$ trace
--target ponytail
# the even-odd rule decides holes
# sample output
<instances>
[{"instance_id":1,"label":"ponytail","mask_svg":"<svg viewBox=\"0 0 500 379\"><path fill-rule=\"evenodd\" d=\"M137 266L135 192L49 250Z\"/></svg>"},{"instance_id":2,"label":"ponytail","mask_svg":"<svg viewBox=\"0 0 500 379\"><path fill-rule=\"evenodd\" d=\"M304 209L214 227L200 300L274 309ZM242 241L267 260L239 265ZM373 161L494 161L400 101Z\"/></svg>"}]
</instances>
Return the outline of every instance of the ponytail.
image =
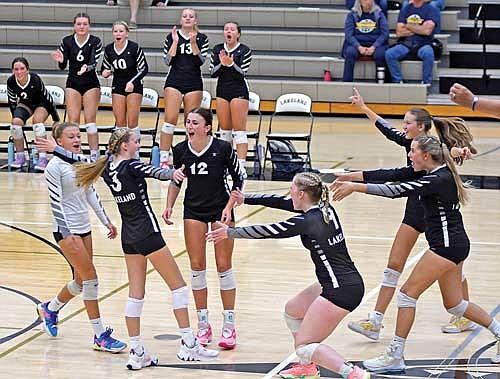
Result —
<instances>
[{"instance_id":1,"label":"ponytail","mask_svg":"<svg viewBox=\"0 0 500 379\"><path fill-rule=\"evenodd\" d=\"M445 144L448 150L450 150L454 147L459 148L468 147L472 154L477 154L477 149L472 145L473 137L469 128L463 119L456 117L444 118L434 117L433 122L439 138L441 142ZM452 158L457 165L462 165L464 158L461 156Z\"/></svg>"}]
</instances>

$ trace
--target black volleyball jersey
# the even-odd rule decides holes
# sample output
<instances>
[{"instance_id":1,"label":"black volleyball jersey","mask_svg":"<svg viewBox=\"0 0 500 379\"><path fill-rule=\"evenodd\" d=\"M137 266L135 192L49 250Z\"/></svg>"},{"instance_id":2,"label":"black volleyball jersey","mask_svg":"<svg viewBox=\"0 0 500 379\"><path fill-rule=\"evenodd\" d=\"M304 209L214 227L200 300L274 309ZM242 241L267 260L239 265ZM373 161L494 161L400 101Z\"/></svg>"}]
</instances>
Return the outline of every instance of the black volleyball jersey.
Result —
<instances>
[{"instance_id":1,"label":"black volleyball jersey","mask_svg":"<svg viewBox=\"0 0 500 379\"><path fill-rule=\"evenodd\" d=\"M167 35L164 42L163 55L165 62L170 67L168 75L170 79L178 80L184 82L193 80L195 81L201 79L201 66L205 63L209 48L209 41L206 35L198 32L196 38L196 43L200 52L199 55L193 55L193 51L191 45L190 38L182 34L181 30L177 30L179 39L175 56L171 57L168 52L173 42L171 32Z\"/></svg>"},{"instance_id":2,"label":"black volleyball jersey","mask_svg":"<svg viewBox=\"0 0 500 379\"><path fill-rule=\"evenodd\" d=\"M209 144L199 153L193 150L190 145L189 141L184 141L176 145L173 149L173 162L175 168L180 168L184 163L185 167L184 173L187 177L187 186L184 201L184 206L199 213L214 213L223 209L229 200L230 190L226 179L228 171L233 180L232 189L238 188L242 189L243 183L243 177L241 172L239 163L232 147L228 142L210 136Z\"/></svg>"},{"instance_id":3,"label":"black volleyball jersey","mask_svg":"<svg viewBox=\"0 0 500 379\"><path fill-rule=\"evenodd\" d=\"M102 45L101 41L98 37L89 34L86 40L83 44L79 43L75 34L64 37L59 48L64 57L63 62L59 63L59 69L64 70L69 62L69 78L87 78L92 79L96 78L96 74L95 70L98 62L102 54ZM81 75L77 75L81 68L85 63L87 66L87 72Z\"/></svg>"},{"instance_id":4,"label":"black volleyball jersey","mask_svg":"<svg viewBox=\"0 0 500 379\"><path fill-rule=\"evenodd\" d=\"M7 88L9 107L12 115L14 115L14 111L18 103L23 104L31 108L41 106L45 107L52 118L54 122L59 121L59 117L51 95L47 90L41 78L36 73L30 72L28 75L28 82L24 85L20 85L13 74L7 79Z\"/></svg>"},{"instance_id":5,"label":"black volleyball jersey","mask_svg":"<svg viewBox=\"0 0 500 379\"><path fill-rule=\"evenodd\" d=\"M105 49L102 67L102 71L106 69L113 71L113 78L112 87L124 87L128 82L132 82L134 86L138 86L142 84L142 80L148 72L148 65L142 48L135 42L127 40L124 48L120 51L116 50L114 43L108 44Z\"/></svg>"},{"instance_id":6,"label":"black volleyball jersey","mask_svg":"<svg viewBox=\"0 0 500 379\"><path fill-rule=\"evenodd\" d=\"M401 168L399 172L394 170L394 178L400 180L400 184L368 184L367 194L393 198L413 196L418 196L424 209L425 231L426 239L431 247L441 247L468 246L469 241L465 231L461 214L457 188L452 173L446 165L441 165L429 173L422 176L420 172L415 173L415 180L409 180L409 172L407 168Z\"/></svg>"},{"instance_id":7,"label":"black volleyball jersey","mask_svg":"<svg viewBox=\"0 0 500 379\"><path fill-rule=\"evenodd\" d=\"M121 233L122 243L133 243L143 240L152 234L160 232L160 227L154 213L148 197L146 178L153 178L161 180L171 180L174 170L157 168L135 159L119 161L116 165L113 161L108 163L102 175L105 182L110 189L117 204L122 220L122 228Z\"/></svg>"},{"instance_id":8,"label":"black volleyball jersey","mask_svg":"<svg viewBox=\"0 0 500 379\"><path fill-rule=\"evenodd\" d=\"M303 246L310 251L310 256L315 266L316 275L320 283L324 286L340 287L344 285L355 284L359 282L358 272L349 255L342 228L338 216L332 206L328 207L329 223L325 222L322 211L317 206L313 206L307 212L301 213L286 220L272 224L230 228L228 230L228 237L233 238L262 239L270 238L274 239L300 236ZM275 195L245 194L245 204L258 205L295 212L291 198Z\"/></svg>"},{"instance_id":9,"label":"black volleyball jersey","mask_svg":"<svg viewBox=\"0 0 500 379\"><path fill-rule=\"evenodd\" d=\"M230 51L225 43L216 45L212 50L210 65L210 71L211 77L218 77L217 86L247 86L245 79L246 75L251 63L252 57L252 52L250 48L245 45L238 42L236 46ZM233 58L233 65L229 67L221 65L219 54L221 50L225 50L226 54Z\"/></svg>"}]
</instances>

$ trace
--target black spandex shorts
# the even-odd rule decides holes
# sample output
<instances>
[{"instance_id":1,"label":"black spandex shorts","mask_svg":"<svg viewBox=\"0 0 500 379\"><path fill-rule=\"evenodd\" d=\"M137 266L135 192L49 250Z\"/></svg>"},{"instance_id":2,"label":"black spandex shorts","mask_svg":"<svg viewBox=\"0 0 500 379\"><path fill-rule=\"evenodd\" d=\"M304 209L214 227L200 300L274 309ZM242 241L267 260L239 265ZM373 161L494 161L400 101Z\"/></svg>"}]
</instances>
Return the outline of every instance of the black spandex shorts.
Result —
<instances>
[{"instance_id":1,"label":"black spandex shorts","mask_svg":"<svg viewBox=\"0 0 500 379\"><path fill-rule=\"evenodd\" d=\"M80 80L68 77L66 83L66 88L70 88L75 90L80 93L81 96L84 96L85 93L90 90L96 88L100 88L100 84L97 78L89 80L85 79L86 80Z\"/></svg>"},{"instance_id":2,"label":"black spandex shorts","mask_svg":"<svg viewBox=\"0 0 500 379\"><path fill-rule=\"evenodd\" d=\"M410 197L407 199L404 216L402 223L407 225L411 227L417 231L417 232L422 233L425 231L424 210L422 205L420 201L417 197Z\"/></svg>"},{"instance_id":3,"label":"black spandex shorts","mask_svg":"<svg viewBox=\"0 0 500 379\"><path fill-rule=\"evenodd\" d=\"M37 108L41 107L45 108L47 112L49 112L48 110L49 106L48 106L44 103L37 104L32 106L33 105L29 105L22 103L18 104L14 111L13 118L18 118L22 120L25 125L27 121L31 116L32 116L36 109Z\"/></svg>"},{"instance_id":4,"label":"black spandex shorts","mask_svg":"<svg viewBox=\"0 0 500 379\"><path fill-rule=\"evenodd\" d=\"M161 234L162 233L155 233L142 240L132 243L126 243L122 242L122 249L125 254L137 254L141 255L146 256L164 247L166 244Z\"/></svg>"},{"instance_id":5,"label":"black spandex shorts","mask_svg":"<svg viewBox=\"0 0 500 379\"><path fill-rule=\"evenodd\" d=\"M64 239L63 235L59 232L53 232L53 235L56 242L58 243ZM91 235L91 231L84 233L75 233L72 235L83 237L81 238Z\"/></svg>"},{"instance_id":6,"label":"black spandex shorts","mask_svg":"<svg viewBox=\"0 0 500 379\"><path fill-rule=\"evenodd\" d=\"M228 87L220 86L222 87L217 87L216 93L216 97L221 98L229 102L233 99L236 99L234 98L249 100L249 92L247 87L234 87L226 86Z\"/></svg>"},{"instance_id":7,"label":"black spandex shorts","mask_svg":"<svg viewBox=\"0 0 500 379\"><path fill-rule=\"evenodd\" d=\"M470 245L466 245L464 246L445 247L441 246L430 246L430 250L436 254L457 264L463 261L468 257L470 249Z\"/></svg>"},{"instance_id":8,"label":"black spandex shorts","mask_svg":"<svg viewBox=\"0 0 500 379\"><path fill-rule=\"evenodd\" d=\"M165 88L170 87L174 88L184 95L191 92L199 91L203 91L203 83L201 80L191 81L193 82L183 81L179 81L171 79L167 77L164 87Z\"/></svg>"},{"instance_id":9,"label":"black spandex shorts","mask_svg":"<svg viewBox=\"0 0 500 379\"><path fill-rule=\"evenodd\" d=\"M127 96L133 93L137 93L138 94L143 95L143 86L142 84L138 85L134 85L134 90L131 92L126 92L125 90L126 86L126 82L125 84L114 84L112 88L112 94L117 94L125 96Z\"/></svg>"},{"instance_id":10,"label":"black spandex shorts","mask_svg":"<svg viewBox=\"0 0 500 379\"><path fill-rule=\"evenodd\" d=\"M222 220L221 219L222 213L222 210L219 211L215 213L209 213L197 212L184 207L184 214L183 218L186 219L192 219L209 224L207 223L211 223ZM234 214L234 210L232 210L231 213L231 221L234 222L235 218Z\"/></svg>"},{"instance_id":11,"label":"black spandex shorts","mask_svg":"<svg viewBox=\"0 0 500 379\"><path fill-rule=\"evenodd\" d=\"M326 299L335 305L339 307L347 310L351 312L358 307L362 300L364 293L365 289L362 280L356 284L348 284L334 289L331 285L327 286L323 286L323 292L319 295Z\"/></svg>"}]
</instances>

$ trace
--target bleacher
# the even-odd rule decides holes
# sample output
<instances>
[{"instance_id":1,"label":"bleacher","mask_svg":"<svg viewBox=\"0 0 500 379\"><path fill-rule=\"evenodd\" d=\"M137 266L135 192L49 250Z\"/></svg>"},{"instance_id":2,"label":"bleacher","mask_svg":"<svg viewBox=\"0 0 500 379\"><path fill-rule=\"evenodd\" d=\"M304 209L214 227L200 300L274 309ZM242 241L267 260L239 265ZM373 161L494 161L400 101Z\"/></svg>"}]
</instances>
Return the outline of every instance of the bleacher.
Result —
<instances>
[{"instance_id":1,"label":"bleacher","mask_svg":"<svg viewBox=\"0 0 500 379\"><path fill-rule=\"evenodd\" d=\"M339 82L342 75L344 61L339 57L343 39L343 27L347 12L341 0L312 0L308 1L278 0L267 2L260 0L239 1L229 0L215 3L203 0L170 2L166 9L152 7L140 9L138 21L139 29L130 32L130 39L138 42L145 50L150 68L144 84L162 93L165 74L167 70L162 57L163 40L173 24L177 24L182 9L189 6L197 9L201 31L208 35L211 45L222 42L222 26L225 21L232 20L239 22L242 28L242 42L250 46L254 53L252 65L249 71L249 81L252 90L260 94L263 101L273 101L283 93L300 92L309 95L313 100L315 111L329 113L330 107L320 103L346 102L352 90L352 84ZM57 65L50 57L49 53L57 48L63 36L72 32L72 19L77 12L85 11L90 15L92 23L92 33L98 35L105 45L111 41L111 23L119 19L129 20L129 7L107 7L103 1L86 1L78 0L74 2L49 2L23 3L11 1L0 2L2 9L0 16L0 83L10 75L10 63L15 56L24 55L29 61L33 71L39 72L46 83L64 86L66 73L58 70ZM402 65L404 76L414 83L403 86L396 84L377 85L375 81L375 68L373 62L359 62L356 66L355 78L367 101L373 103L391 104L426 103L426 87L421 84L421 61L405 61ZM444 58L448 53L447 45L451 33L458 31L458 16L464 0L448 0L449 5L442 15L442 33L438 36L444 44ZM208 77L208 63L203 68L205 87L212 95L215 91L215 80ZM393 40L397 11L388 11ZM334 81L325 83L322 79L323 70L330 70ZM437 83L441 62L436 62L435 79ZM109 80L103 80L102 85L110 85Z\"/></svg>"}]
</instances>

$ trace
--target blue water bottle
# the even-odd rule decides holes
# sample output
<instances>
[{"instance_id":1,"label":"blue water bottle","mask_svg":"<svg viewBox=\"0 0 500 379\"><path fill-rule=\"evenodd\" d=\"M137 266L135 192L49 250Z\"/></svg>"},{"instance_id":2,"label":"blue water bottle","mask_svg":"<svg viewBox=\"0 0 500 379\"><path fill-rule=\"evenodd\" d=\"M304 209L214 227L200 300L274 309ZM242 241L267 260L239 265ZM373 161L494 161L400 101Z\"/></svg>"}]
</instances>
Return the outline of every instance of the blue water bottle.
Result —
<instances>
[{"instance_id":1,"label":"blue water bottle","mask_svg":"<svg viewBox=\"0 0 500 379\"><path fill-rule=\"evenodd\" d=\"M159 167L160 165L160 151L159 146L155 144L152 148L151 155L151 164L155 167Z\"/></svg>"},{"instance_id":2,"label":"blue water bottle","mask_svg":"<svg viewBox=\"0 0 500 379\"><path fill-rule=\"evenodd\" d=\"M10 136L8 142L8 150L8 168L10 169L13 162L15 158L15 152L14 141L12 136Z\"/></svg>"},{"instance_id":3,"label":"blue water bottle","mask_svg":"<svg viewBox=\"0 0 500 379\"><path fill-rule=\"evenodd\" d=\"M39 152L34 141L32 141L32 148L31 152L32 158L32 167L34 167L38 164L39 158Z\"/></svg>"}]
</instances>

